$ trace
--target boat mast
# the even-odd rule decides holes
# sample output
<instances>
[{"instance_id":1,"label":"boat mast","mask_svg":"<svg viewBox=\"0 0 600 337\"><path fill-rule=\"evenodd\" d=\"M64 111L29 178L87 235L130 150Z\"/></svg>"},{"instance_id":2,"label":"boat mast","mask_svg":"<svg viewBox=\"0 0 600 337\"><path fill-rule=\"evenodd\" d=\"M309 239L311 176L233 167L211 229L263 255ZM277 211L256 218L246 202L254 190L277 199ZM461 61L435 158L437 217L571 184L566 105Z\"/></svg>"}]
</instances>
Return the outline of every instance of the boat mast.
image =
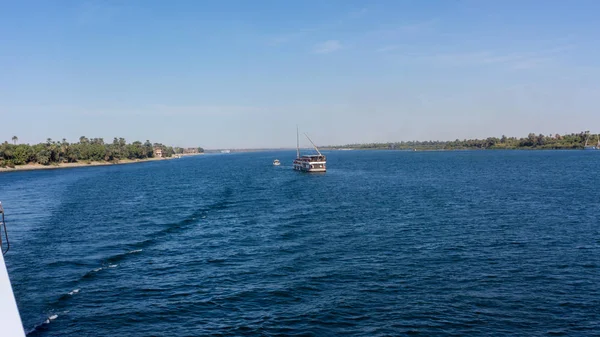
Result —
<instances>
[{"instance_id":1,"label":"boat mast","mask_svg":"<svg viewBox=\"0 0 600 337\"><path fill-rule=\"evenodd\" d=\"M587 147L588 146L588 142L590 137L590 135L589 131L586 131L586 135L587 135L584 147Z\"/></svg>"},{"instance_id":2,"label":"boat mast","mask_svg":"<svg viewBox=\"0 0 600 337\"><path fill-rule=\"evenodd\" d=\"M297 126L297 158L300 158L299 145L299 140L298 125Z\"/></svg>"},{"instance_id":3,"label":"boat mast","mask_svg":"<svg viewBox=\"0 0 600 337\"><path fill-rule=\"evenodd\" d=\"M304 134L311 143L316 151L319 155L319 156L323 156L322 155L317 147L314 143L308 136L305 132Z\"/></svg>"}]
</instances>

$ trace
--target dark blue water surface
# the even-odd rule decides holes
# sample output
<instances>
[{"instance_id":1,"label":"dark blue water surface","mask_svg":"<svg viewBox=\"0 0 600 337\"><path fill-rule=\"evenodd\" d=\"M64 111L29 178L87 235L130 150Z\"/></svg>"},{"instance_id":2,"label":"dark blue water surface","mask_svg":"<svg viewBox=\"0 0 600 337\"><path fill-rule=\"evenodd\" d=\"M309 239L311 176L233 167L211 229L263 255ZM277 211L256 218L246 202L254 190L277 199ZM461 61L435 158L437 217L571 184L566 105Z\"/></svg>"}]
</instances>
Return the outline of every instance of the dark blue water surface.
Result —
<instances>
[{"instance_id":1,"label":"dark blue water surface","mask_svg":"<svg viewBox=\"0 0 600 337\"><path fill-rule=\"evenodd\" d=\"M6 259L24 326L31 336L272 336L521 335L592 335L600 333L600 153L579 151L445 152L339 151L327 153L329 170L326 174L305 174L291 170L292 152L272 152L201 156L128 165L0 174L0 196L6 211L12 247ZM276 157L284 163L278 168L271 164Z\"/></svg>"}]
</instances>

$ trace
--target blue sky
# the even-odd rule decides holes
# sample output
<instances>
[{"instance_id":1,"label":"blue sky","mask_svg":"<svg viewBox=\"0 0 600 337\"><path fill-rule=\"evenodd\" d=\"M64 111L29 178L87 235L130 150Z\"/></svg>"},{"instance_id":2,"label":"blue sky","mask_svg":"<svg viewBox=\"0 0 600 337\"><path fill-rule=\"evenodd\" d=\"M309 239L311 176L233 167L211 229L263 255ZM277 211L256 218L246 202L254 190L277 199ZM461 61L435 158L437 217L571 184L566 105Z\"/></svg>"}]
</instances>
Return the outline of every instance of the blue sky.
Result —
<instances>
[{"instance_id":1,"label":"blue sky","mask_svg":"<svg viewBox=\"0 0 600 337\"><path fill-rule=\"evenodd\" d=\"M600 1L482 1L478 0L416 1L127 1L64 1L0 1L0 141L17 135L22 142L43 142L46 138L76 140L81 136L151 140L173 145L224 148L294 146L296 123L319 144L413 140L445 140L506 135L523 137L529 133L567 133L590 129L600 133Z\"/></svg>"}]
</instances>

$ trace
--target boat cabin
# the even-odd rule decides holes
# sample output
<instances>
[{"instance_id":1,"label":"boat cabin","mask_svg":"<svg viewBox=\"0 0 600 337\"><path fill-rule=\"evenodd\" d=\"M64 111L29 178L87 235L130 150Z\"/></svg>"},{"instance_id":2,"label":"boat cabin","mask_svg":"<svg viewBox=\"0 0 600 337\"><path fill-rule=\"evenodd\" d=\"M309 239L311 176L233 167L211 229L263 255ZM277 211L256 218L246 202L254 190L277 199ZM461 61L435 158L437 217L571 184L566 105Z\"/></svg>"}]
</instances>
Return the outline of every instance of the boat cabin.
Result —
<instances>
[{"instance_id":1,"label":"boat cabin","mask_svg":"<svg viewBox=\"0 0 600 337\"><path fill-rule=\"evenodd\" d=\"M294 169L296 170L308 172L326 172L326 157L321 154L319 155L304 155L294 160Z\"/></svg>"}]
</instances>

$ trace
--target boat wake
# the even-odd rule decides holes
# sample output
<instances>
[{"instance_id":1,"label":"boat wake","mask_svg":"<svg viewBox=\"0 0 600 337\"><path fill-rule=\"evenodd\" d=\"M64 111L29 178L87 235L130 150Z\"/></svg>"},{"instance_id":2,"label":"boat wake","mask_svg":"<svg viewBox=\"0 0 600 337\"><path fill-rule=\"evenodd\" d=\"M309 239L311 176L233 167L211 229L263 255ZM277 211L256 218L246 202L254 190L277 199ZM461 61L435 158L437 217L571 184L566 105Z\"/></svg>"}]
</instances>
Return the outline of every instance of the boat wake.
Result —
<instances>
[{"instance_id":1,"label":"boat wake","mask_svg":"<svg viewBox=\"0 0 600 337\"><path fill-rule=\"evenodd\" d=\"M80 286L82 282L87 282L94 278L98 277L109 269L116 268L130 256L143 253L145 249L154 245L164 240L166 236L176 235L189 229L199 224L207 215L211 211L219 211L227 208L231 205L229 198L233 192L231 189L226 189L223 198L219 201L202 208L195 211L189 216L178 222L164 224L164 228L147 236L146 239L128 245L130 250L110 256L102 260L101 266L90 270L81 276L81 278L74 283ZM47 330L50 323L58 318L60 314L52 314L46 318L43 322L35 326L26 333L28 336L40 334ZM72 290L59 297L51 306L54 310L59 309L63 309L71 298L80 293L82 287ZM60 264L73 263L72 261L61 261ZM220 263L225 262L217 259L211 263Z\"/></svg>"},{"instance_id":2,"label":"boat wake","mask_svg":"<svg viewBox=\"0 0 600 337\"><path fill-rule=\"evenodd\" d=\"M30 336L33 334L38 332L42 332L48 329L48 325L53 321L57 319L60 316L57 314L53 314L49 316L48 316L43 322L35 326L31 329L25 332L26 336Z\"/></svg>"}]
</instances>

